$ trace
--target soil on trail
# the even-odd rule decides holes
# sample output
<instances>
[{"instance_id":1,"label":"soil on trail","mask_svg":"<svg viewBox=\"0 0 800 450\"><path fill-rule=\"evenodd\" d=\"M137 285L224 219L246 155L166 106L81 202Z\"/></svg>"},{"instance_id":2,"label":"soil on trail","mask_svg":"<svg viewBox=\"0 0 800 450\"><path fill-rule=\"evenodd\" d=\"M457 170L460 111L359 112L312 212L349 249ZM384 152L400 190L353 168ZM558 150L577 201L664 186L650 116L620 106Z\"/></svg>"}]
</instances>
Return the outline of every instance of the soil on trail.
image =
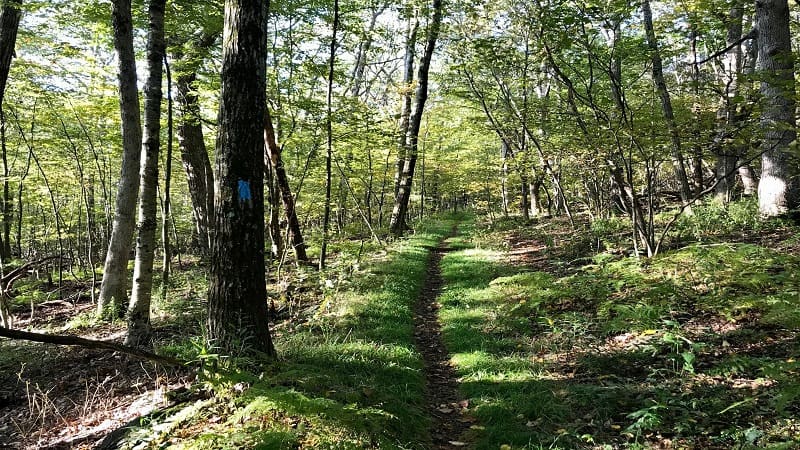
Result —
<instances>
[{"instance_id":1,"label":"soil on trail","mask_svg":"<svg viewBox=\"0 0 800 450\"><path fill-rule=\"evenodd\" d=\"M458 391L458 382L454 369L450 363L450 357L443 342L440 324L437 315L439 306L436 300L440 293L443 285L440 267L442 256L448 249L442 245L432 250L426 279L415 307L415 328L414 335L417 348L424 358L424 371L426 379L426 395L428 414L432 418L431 433L433 449L448 449L463 448L466 444L463 437L473 421L466 413L468 403L460 398Z\"/></svg>"}]
</instances>

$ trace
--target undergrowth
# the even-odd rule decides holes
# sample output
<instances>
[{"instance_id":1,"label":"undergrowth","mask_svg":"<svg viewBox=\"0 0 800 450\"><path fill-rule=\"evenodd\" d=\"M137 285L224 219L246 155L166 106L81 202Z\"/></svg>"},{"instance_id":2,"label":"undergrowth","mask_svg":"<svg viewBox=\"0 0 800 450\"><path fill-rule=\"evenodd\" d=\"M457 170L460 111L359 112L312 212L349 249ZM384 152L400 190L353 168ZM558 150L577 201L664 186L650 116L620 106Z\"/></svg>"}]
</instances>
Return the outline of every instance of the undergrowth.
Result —
<instances>
[{"instance_id":1,"label":"undergrowth","mask_svg":"<svg viewBox=\"0 0 800 450\"><path fill-rule=\"evenodd\" d=\"M527 225L528 239L540 240L548 259L544 266L511 265L505 245L509 232L520 233L516 226L469 224L458 244L459 251L448 253L441 263L445 285L440 313L445 339L462 381L461 389L479 423L472 431L478 449L517 448L793 448L800 443L800 422L796 419L800 394L798 330L800 305L800 257L752 244L727 242L697 243L648 259L626 257L615 251L577 259L569 240L581 239L562 224Z\"/></svg>"},{"instance_id":2,"label":"undergrowth","mask_svg":"<svg viewBox=\"0 0 800 450\"><path fill-rule=\"evenodd\" d=\"M202 339L171 347L171 351L201 359L207 367L218 367L217 371L206 370L204 386L216 393L212 402L186 420L168 442L176 448L427 448L429 420L424 411L424 381L421 357L414 347L412 307L423 284L430 250L453 228L455 218L430 223L408 239L391 244L386 252L373 252L361 261L341 262L322 275L321 299L303 316L277 326L273 332L280 361L265 364L254 361L222 361L202 347Z\"/></svg>"}]
</instances>

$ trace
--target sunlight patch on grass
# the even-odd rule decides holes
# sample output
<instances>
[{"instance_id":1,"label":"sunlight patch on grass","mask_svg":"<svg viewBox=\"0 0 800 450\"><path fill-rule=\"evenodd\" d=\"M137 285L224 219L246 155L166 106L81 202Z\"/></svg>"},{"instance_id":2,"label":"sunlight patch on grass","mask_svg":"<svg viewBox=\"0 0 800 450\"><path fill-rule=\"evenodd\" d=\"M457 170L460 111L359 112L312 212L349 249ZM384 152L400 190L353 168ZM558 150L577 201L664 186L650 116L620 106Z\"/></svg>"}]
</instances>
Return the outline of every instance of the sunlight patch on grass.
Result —
<instances>
[{"instance_id":1,"label":"sunlight patch on grass","mask_svg":"<svg viewBox=\"0 0 800 450\"><path fill-rule=\"evenodd\" d=\"M461 249L444 256L442 271L447 286L439 299L444 338L461 381L462 395L470 399L471 410L481 425L473 430L476 448L601 448L605 445L623 448L649 448L665 437L686 448L709 445L731 449L759 435L781 449L787 440L800 440L798 431L767 431L776 428L776 419L796 413L800 391L795 374L800 349L794 339L800 318L800 258L751 244L694 245L646 260L607 254L581 260L591 263L565 271L565 275L552 275L504 265L503 260L482 250ZM482 242L502 241L503 233L481 234ZM772 410L769 421L760 419L760 412Z\"/></svg>"}]
</instances>

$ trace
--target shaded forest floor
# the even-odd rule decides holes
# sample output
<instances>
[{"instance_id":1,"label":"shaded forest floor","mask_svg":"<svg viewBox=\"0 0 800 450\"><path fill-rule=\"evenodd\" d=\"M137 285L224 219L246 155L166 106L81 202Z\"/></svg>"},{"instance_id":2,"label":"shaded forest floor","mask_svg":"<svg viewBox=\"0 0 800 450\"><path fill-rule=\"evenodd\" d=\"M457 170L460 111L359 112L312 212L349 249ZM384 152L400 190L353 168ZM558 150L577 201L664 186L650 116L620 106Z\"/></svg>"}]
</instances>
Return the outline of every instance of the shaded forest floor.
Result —
<instances>
[{"instance_id":1,"label":"shaded forest floor","mask_svg":"<svg viewBox=\"0 0 800 450\"><path fill-rule=\"evenodd\" d=\"M90 448L138 415L147 415L107 440L114 447L231 448L564 448L608 449L623 448L797 448L800 444L800 267L800 232L790 224L765 224L699 209L695 217L680 224L663 254L651 259L631 258L624 225L612 219L574 230L560 218L525 223L512 220L480 221L466 215L431 221L412 236L385 249L360 241L342 242L328 273L293 269L275 281L273 330L281 358L274 363L221 358L201 343L204 279L196 266L177 273L169 301L155 305L158 351L196 362L189 368L174 372L108 353L0 341L0 438L11 448ZM26 302L17 306L18 322L36 328L119 340L123 324L99 325L88 322L89 300L75 295L70 302L41 303L33 323L26 323Z\"/></svg>"}]
</instances>

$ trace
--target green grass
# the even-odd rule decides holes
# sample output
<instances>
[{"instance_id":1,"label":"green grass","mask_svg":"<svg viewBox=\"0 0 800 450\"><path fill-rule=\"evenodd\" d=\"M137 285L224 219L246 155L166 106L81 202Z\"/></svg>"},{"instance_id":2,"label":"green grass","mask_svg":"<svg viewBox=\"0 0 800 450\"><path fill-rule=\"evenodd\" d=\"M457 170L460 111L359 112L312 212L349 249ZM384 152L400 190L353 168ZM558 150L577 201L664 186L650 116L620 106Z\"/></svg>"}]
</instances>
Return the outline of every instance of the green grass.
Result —
<instances>
[{"instance_id":1,"label":"green grass","mask_svg":"<svg viewBox=\"0 0 800 450\"><path fill-rule=\"evenodd\" d=\"M800 396L798 328L800 305L800 258L750 244L696 244L647 260L604 254L580 260L589 264L576 266L574 261L553 261L559 254L548 250L553 266L565 268L552 274L509 265L503 247L503 230L488 230L471 223L453 251L447 254L441 264L446 285L440 300L444 336L462 382L461 389L479 423L472 431L476 449L524 448L655 448L669 440L673 445L691 448L789 448L800 443L800 423L796 418ZM480 248L464 245L471 241L472 232Z\"/></svg>"},{"instance_id":2,"label":"green grass","mask_svg":"<svg viewBox=\"0 0 800 450\"><path fill-rule=\"evenodd\" d=\"M280 360L264 366L256 361L242 362L249 370L229 370L220 374L207 373L207 384L217 393L213 405L196 414L183 427L187 436L181 439L172 438L176 448L402 448L427 449L429 420L425 411L424 386L421 357L414 347L412 308L424 281L430 251L451 231L457 218L432 222L409 238L395 242L382 254L371 248L373 256L365 256L358 268L348 268L354 275L345 279L339 264L320 276L322 287L328 279L334 287L323 288L319 308L302 321L282 324L274 333ZM170 351L180 355L203 354L202 343L171 345ZM207 362L213 364L216 356L206 355Z\"/></svg>"}]
</instances>

